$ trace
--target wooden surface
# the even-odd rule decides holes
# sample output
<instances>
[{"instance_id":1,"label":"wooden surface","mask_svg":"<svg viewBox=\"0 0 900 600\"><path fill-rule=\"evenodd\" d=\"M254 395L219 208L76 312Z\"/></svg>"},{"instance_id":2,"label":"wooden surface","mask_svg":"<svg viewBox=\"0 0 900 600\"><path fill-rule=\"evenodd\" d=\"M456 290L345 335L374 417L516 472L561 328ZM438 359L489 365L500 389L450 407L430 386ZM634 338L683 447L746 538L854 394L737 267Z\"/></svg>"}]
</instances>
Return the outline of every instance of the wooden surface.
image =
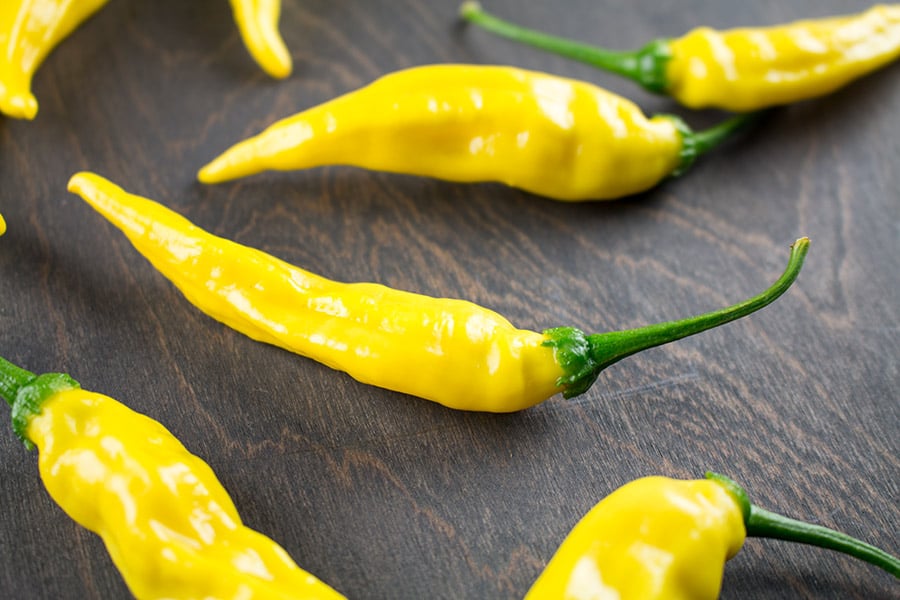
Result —
<instances>
[{"instance_id":1,"label":"wooden surface","mask_svg":"<svg viewBox=\"0 0 900 600\"><path fill-rule=\"evenodd\" d=\"M296 63L294 76L282 83L268 79L245 53L225 0L114 0L51 54L35 80L41 112L33 123L0 118L0 209L10 229L0 241L0 354L34 371L68 371L88 389L103 392L162 422L216 471L248 524L278 541L303 566L351 598L521 598L577 518L612 489L648 473L694 479L710 468L733 476L764 507L849 532L898 554L900 327L900 65L894 65L827 98L779 110L756 131L699 162L689 174L637 197L613 203L562 204L492 184L464 185L343 168L266 175L209 188L194 182L195 170L227 146L276 120L403 67L436 62L504 63L590 80L637 101L647 113L676 112L698 127L714 123L721 114L686 111L625 81L457 24L455 0L285 0L281 26ZM341 281L373 281L426 294L465 298L499 311L523 329L570 325L601 332L682 317L726 305L759 292L780 274L791 242L803 234L813 239L807 265L788 295L751 318L628 359L604 372L592 390L571 402L558 396L528 411L502 416L462 412L365 385L307 359L250 340L198 312L110 225L64 187L71 173L93 169L139 194L159 200L211 231ZM98 537L76 526L48 497L38 477L35 460L8 431L0 437L0 589L7 598L64 599L126 598L129 594ZM759 25L865 9L863 0L717 1L489 0L495 12L571 37L628 49L656 36L678 36L696 25ZM897 580L874 568L824 550L751 539L725 571L722 598L897 598Z\"/></svg>"}]
</instances>

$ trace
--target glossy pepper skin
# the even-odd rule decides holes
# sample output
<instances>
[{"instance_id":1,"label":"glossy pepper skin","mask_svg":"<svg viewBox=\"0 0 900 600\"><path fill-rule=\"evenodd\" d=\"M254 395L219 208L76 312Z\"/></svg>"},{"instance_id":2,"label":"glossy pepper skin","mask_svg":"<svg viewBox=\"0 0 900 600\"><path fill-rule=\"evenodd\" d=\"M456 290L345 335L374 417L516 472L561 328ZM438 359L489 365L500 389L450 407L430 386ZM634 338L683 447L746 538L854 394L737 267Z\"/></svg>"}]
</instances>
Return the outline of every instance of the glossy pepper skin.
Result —
<instances>
[{"instance_id":1,"label":"glossy pepper skin","mask_svg":"<svg viewBox=\"0 0 900 600\"><path fill-rule=\"evenodd\" d=\"M798 274L809 244L805 237L794 244L785 274L770 288L758 296L729 308L692 318L625 331L588 335L572 327L549 329L542 333L519 329L497 313L467 301L429 297L370 283L338 283L311 273L269 255L207 233L159 203L128 193L98 175L80 172L71 178L68 186L123 232L135 247L199 309L215 319L256 340L273 344L341 370L362 382L428 399L455 409L508 413L530 407L561 391L570 398L589 389L602 369L636 352L709 329L751 313L768 304L787 290Z\"/></svg>"},{"instance_id":2,"label":"glossy pepper skin","mask_svg":"<svg viewBox=\"0 0 900 600\"><path fill-rule=\"evenodd\" d=\"M161 424L104 395L86 391L68 375L53 373L36 376L0 358L0 394L12 405L14 429L23 440L39 449L39 472L49 494L72 519L101 537L130 591L139 599L309 599L338 600L343 596L295 564L284 550L269 538L244 526L229 496L205 461L192 454Z\"/></svg>"},{"instance_id":3,"label":"glossy pepper skin","mask_svg":"<svg viewBox=\"0 0 900 600\"><path fill-rule=\"evenodd\" d=\"M571 201L613 199L645 191L669 176L684 171L698 155L712 148L745 123L745 119L729 120L706 132L693 133L676 117L659 115L649 119L632 102L585 82L510 67L449 64L417 67L385 75L367 86L274 123L261 133L235 145L201 169L197 177L203 183L216 183L269 170L294 170L336 164L464 182L499 182L550 198Z\"/></svg>"},{"instance_id":4,"label":"glossy pepper skin","mask_svg":"<svg viewBox=\"0 0 900 600\"><path fill-rule=\"evenodd\" d=\"M275 78L282 79L288 77L292 70L292 59L278 29L278 25L281 9L281 0L230 0L234 16L245 45L253 58L267 74Z\"/></svg>"},{"instance_id":5,"label":"glossy pepper skin","mask_svg":"<svg viewBox=\"0 0 900 600\"><path fill-rule=\"evenodd\" d=\"M831 529L795 520L760 508L750 503L745 491L727 477L711 473L705 479L689 481L653 476L632 481L616 490L597 504L576 524L526 595L525 600L577 600L614 598L618 600L712 600L719 597L725 562L740 552L746 537L769 537L833 549L861 559L884 569L896 577L900 575L900 560L871 545Z\"/></svg>"},{"instance_id":6,"label":"glossy pepper skin","mask_svg":"<svg viewBox=\"0 0 900 600\"><path fill-rule=\"evenodd\" d=\"M687 107L696 108L712 107L739 112L752 111L826 95L863 76L894 62L900 55L900 4L877 5L859 14L805 20L762 28L738 28L722 31L700 27L679 38L657 40L635 51L615 51L568 40L519 26L486 13L477 2L465 2L460 9L463 17L497 34L573 58L630 78L651 91L669 95Z\"/></svg>"},{"instance_id":7,"label":"glossy pepper skin","mask_svg":"<svg viewBox=\"0 0 900 600\"><path fill-rule=\"evenodd\" d=\"M0 4L0 111L10 117L24 119L33 119L38 111L38 102L30 90L33 76L50 51L84 21L108 2L108 0L3 0Z\"/></svg>"}]
</instances>

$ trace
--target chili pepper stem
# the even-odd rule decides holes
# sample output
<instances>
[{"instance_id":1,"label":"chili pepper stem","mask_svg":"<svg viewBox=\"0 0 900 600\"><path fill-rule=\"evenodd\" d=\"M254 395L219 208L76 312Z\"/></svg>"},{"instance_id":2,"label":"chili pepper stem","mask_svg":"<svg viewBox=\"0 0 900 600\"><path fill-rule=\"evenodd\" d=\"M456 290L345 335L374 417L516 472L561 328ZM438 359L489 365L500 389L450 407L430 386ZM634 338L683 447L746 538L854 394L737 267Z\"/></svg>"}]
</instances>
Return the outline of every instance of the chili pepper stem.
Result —
<instances>
[{"instance_id":1,"label":"chili pepper stem","mask_svg":"<svg viewBox=\"0 0 900 600\"><path fill-rule=\"evenodd\" d=\"M699 157L714 149L738 133L756 124L769 114L770 110L762 110L733 116L704 130L694 131L679 117L672 115L667 115L675 124L682 137L682 149L680 153L680 162L677 168L673 171L672 176L676 177L685 173Z\"/></svg>"},{"instance_id":2,"label":"chili pepper stem","mask_svg":"<svg viewBox=\"0 0 900 600\"><path fill-rule=\"evenodd\" d=\"M761 508L751 503L747 492L739 485L729 478L716 473L708 472L705 476L725 487L740 506L744 516L745 525L748 537L776 539L815 546L840 552L867 562L884 570L900 579L900 558L895 557L883 550L851 536L822 526L816 525L781 515Z\"/></svg>"},{"instance_id":3,"label":"chili pepper stem","mask_svg":"<svg viewBox=\"0 0 900 600\"><path fill-rule=\"evenodd\" d=\"M18 393L20 389L35 379L36 375L0 357L0 396L12 407Z\"/></svg>"},{"instance_id":4,"label":"chili pepper stem","mask_svg":"<svg viewBox=\"0 0 900 600\"><path fill-rule=\"evenodd\" d=\"M567 327L546 330L547 345L555 348L557 360L566 374L557 381L563 388L564 397L571 398L585 392L594 382L602 370L619 361L638 352L702 332L746 316L770 304L787 291L798 276L809 248L809 238L803 237L793 243L787 266L778 280L764 292L747 300L723 309L676 321L672 321L628 330L588 335L576 329Z\"/></svg>"},{"instance_id":5,"label":"chili pepper stem","mask_svg":"<svg viewBox=\"0 0 900 600\"><path fill-rule=\"evenodd\" d=\"M651 92L662 93L667 89L666 66L671 57L667 40L656 40L639 49L630 51L619 51L581 43L527 28L499 18L485 11L477 1L466 1L460 5L460 17L488 31L497 35L607 70L633 80Z\"/></svg>"},{"instance_id":6,"label":"chili pepper stem","mask_svg":"<svg viewBox=\"0 0 900 600\"><path fill-rule=\"evenodd\" d=\"M33 444L26 438L26 428L31 418L40 412L42 403L53 395L64 390L77 388L81 386L69 376L61 373L47 373L38 375L17 366L0 356L0 395L10 406L12 410L12 426L15 433L23 442L28 449L33 448Z\"/></svg>"}]
</instances>

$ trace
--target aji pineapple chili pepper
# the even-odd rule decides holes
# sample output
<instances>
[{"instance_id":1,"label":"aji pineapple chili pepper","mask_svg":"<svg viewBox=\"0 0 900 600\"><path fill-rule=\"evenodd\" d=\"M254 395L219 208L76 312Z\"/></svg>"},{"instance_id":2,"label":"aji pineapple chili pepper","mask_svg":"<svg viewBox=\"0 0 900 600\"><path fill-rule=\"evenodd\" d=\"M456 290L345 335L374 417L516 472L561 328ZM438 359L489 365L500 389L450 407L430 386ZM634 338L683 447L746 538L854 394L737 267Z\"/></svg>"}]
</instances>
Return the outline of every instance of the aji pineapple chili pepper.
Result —
<instances>
[{"instance_id":1,"label":"aji pineapple chili pepper","mask_svg":"<svg viewBox=\"0 0 900 600\"><path fill-rule=\"evenodd\" d=\"M504 66L434 65L408 69L389 74L360 89L278 121L259 134L237 144L200 170L198 178L203 183L216 183L272 169L291 170L338 164L466 182L497 181L551 198L570 201L618 198L647 190L667 177L685 171L699 155L706 153L753 118L746 116L734 117L706 131L693 132L677 117L662 114L649 119L632 102L588 83Z\"/></svg>"},{"instance_id":2,"label":"aji pineapple chili pepper","mask_svg":"<svg viewBox=\"0 0 900 600\"><path fill-rule=\"evenodd\" d=\"M686 337L750 314L775 300L789 288L799 273L809 246L805 237L794 243L784 275L764 293L731 307L692 318L623 331L590 335L571 327L550 328L542 333L518 329L497 313L463 300L432 298L371 283L339 283L320 277L262 252L209 234L160 204L129 193L96 174L80 173L70 179L69 190L79 195L127 236L133 245L201 311L256 340L276 345L343 371L362 382L428 399L456 409L507 413L533 406L561 391L568 398L585 392L604 368L639 351Z\"/></svg>"},{"instance_id":3,"label":"aji pineapple chili pepper","mask_svg":"<svg viewBox=\"0 0 900 600\"><path fill-rule=\"evenodd\" d=\"M31 91L31 81L37 69L52 49L85 20L109 1L107 0L3 0L0 4L0 112L14 118L33 119L38 111L38 103Z\"/></svg>"},{"instance_id":4,"label":"aji pineapple chili pepper","mask_svg":"<svg viewBox=\"0 0 900 600\"><path fill-rule=\"evenodd\" d=\"M230 497L208 464L191 453L163 425L107 396L83 390L77 382L63 373L32 374L0 357L0 395L11 405L13 428L28 447L38 446L40 475L49 494L70 517L102 538L110 555L132 593L139 599L251 598L339 600L343 596L295 564L283 548L265 536L243 525Z\"/></svg>"},{"instance_id":5,"label":"aji pineapple chili pepper","mask_svg":"<svg viewBox=\"0 0 900 600\"><path fill-rule=\"evenodd\" d=\"M526 600L601 598L615 598L619 600L703 600L718 598L725 562L736 555L747 537L773 538L828 548L859 558L900 578L900 560L884 551L840 532L789 518L760 508L750 502L745 490L724 476L708 472L706 479L687 481L655 476L635 480L619 488L596 505L575 525L526 596Z\"/></svg>"},{"instance_id":6,"label":"aji pineapple chili pepper","mask_svg":"<svg viewBox=\"0 0 900 600\"><path fill-rule=\"evenodd\" d=\"M807 20L763 28L739 28L719 32L707 27L697 28L680 38L656 40L635 51L616 51L569 40L519 26L486 13L477 2L464 2L461 7L462 17L496 34L593 65L633 80L651 92L669 95L684 105L693 108L712 107L741 112L790 103L826 95L871 72L890 64L900 56L900 4L878 5L860 14Z\"/></svg>"},{"instance_id":7,"label":"aji pineapple chili pepper","mask_svg":"<svg viewBox=\"0 0 900 600\"><path fill-rule=\"evenodd\" d=\"M86 19L106 4L109 0L3 0L0 4L0 111L13 118L34 119L39 106L31 91L31 81L37 69L52 49ZM235 20L245 44L251 55L268 74L277 78L288 77L292 68L291 59L278 30L278 21L280 13L280 0L230 0Z\"/></svg>"}]
</instances>

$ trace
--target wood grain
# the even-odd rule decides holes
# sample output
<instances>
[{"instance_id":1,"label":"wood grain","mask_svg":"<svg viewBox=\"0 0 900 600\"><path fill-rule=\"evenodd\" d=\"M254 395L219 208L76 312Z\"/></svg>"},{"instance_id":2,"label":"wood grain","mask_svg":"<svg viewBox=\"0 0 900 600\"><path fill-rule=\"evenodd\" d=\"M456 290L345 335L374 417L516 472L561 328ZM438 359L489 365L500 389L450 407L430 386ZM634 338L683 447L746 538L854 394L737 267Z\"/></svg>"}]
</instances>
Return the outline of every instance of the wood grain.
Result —
<instances>
[{"instance_id":1,"label":"wood grain","mask_svg":"<svg viewBox=\"0 0 900 600\"><path fill-rule=\"evenodd\" d=\"M894 65L829 97L778 110L757 130L700 161L690 173L639 196L614 203L563 204L491 184L464 185L336 167L255 177L210 188L194 183L195 170L230 144L276 120L400 68L439 61L510 64L590 80L637 101L648 113L675 112L699 127L717 120L715 111L691 113L607 74L458 25L455 0L284 0L282 27L296 70L286 82L270 81L248 58L224 0L116 0L52 53L34 81L41 112L33 123L0 119L0 210L9 224L0 246L0 354L34 371L68 371L86 387L112 396L159 420L215 469L248 524L279 541L298 563L352 598L521 598L573 523L604 495L630 479L649 474L696 478L709 468L732 475L765 507L846 531L898 554L900 463L900 202L900 65ZM239 335L198 312L107 223L64 187L70 174L91 169L174 208L204 228L341 281L375 281L406 290L473 300L532 330L570 324L592 332L631 327L716 308L759 292L780 274L790 242L804 234L813 239L809 260L794 289L760 314L709 333L637 355L605 371L592 391L570 402L558 397L518 415L466 414L358 383L325 367ZM98 537L74 525L48 497L37 476L36 461L9 432L0 436L0 585L5 597L63 600L129 597ZM633 47L657 36L678 36L700 23L719 27L765 24L865 9L864 1L729 1L490 0L493 11L560 34L617 47ZM723 598L897 598L897 581L877 570L822 550L752 539L726 569Z\"/></svg>"}]
</instances>

